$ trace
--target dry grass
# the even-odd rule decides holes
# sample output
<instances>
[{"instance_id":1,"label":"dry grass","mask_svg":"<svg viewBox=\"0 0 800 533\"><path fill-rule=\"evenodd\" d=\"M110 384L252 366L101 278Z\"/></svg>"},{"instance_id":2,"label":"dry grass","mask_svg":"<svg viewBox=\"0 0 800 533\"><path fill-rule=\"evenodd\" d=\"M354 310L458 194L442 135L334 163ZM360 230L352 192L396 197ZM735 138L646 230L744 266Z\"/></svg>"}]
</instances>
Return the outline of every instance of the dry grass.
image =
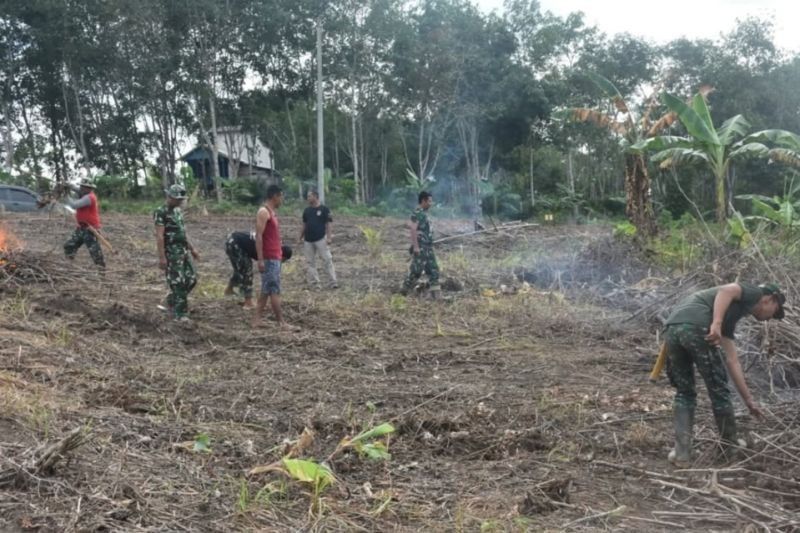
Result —
<instances>
[{"instance_id":1,"label":"dry grass","mask_svg":"<svg viewBox=\"0 0 800 533\"><path fill-rule=\"evenodd\" d=\"M105 222L122 253L111 261L106 279L94 278L83 250L72 266L57 262L64 230L22 220L13 227L29 245L25 258L38 262L38 277L2 287L0 353L1 461L14 461L44 440L58 439L76 427L91 426L92 440L37 484L0 492L0 526L17 530L33 524L44 530L117 530L536 531L569 528L645 530L666 525L641 520L678 523L690 530L721 526L720 519L657 515L682 509L655 481L698 486L691 474L671 473L664 461L670 438L669 388L643 384L656 348L653 330L618 307L599 305L621 298L627 305L637 300L621 292L604 299L602 292L576 300L575 295L592 275L604 280L608 272L580 270L580 248L599 237L597 228L535 228L507 236L480 235L442 246L438 252L444 276L457 278L465 287L440 303L393 294L407 268L407 249L398 220L369 220L382 236L379 256L367 249L356 219L340 222L333 250L342 288L335 292L305 291L302 263L292 260L283 273L286 318L301 327L299 334L283 334L269 321L257 332L248 327L249 314L219 296L229 273L221 239L231 230L248 228L251 220L232 217L190 218L188 231L201 250L200 285L190 299L195 323L187 328L168 322L155 308L164 294L146 217L112 217ZM373 463L348 453L330 464L341 484L322 495L322 512L309 516L307 489L277 476L246 476L251 467L272 462L307 427L317 433L305 456L322 459L345 437L379 421L390 421L398 428L390 443L391 462ZM757 480L774 471L770 462L797 444L778 436L779 426L767 425L758 434L763 440L748 465ZM521 288L517 275L539 275L539 288L511 295L501 294L501 283ZM209 436L211 453L196 453L186 446L202 434ZM610 465L634 465L659 476L635 475ZM709 435L710 414L700 411L700 435ZM298 232L287 214L282 219L287 236ZM544 488L563 486L564 500ZM782 406L777 419L786 422L790 409ZM711 451L714 443L701 441L702 450ZM624 504L625 512L606 513Z\"/></svg>"}]
</instances>

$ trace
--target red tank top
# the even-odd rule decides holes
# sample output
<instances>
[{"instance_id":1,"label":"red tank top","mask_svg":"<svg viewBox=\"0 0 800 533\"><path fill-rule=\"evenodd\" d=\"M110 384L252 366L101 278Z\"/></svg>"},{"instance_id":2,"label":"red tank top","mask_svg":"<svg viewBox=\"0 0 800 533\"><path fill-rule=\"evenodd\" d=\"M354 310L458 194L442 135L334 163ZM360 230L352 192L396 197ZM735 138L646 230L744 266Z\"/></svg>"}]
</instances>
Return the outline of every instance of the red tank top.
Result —
<instances>
[{"instance_id":1,"label":"red tank top","mask_svg":"<svg viewBox=\"0 0 800 533\"><path fill-rule=\"evenodd\" d=\"M95 228L100 228L101 226L99 214L99 205L95 193L91 191L88 196L91 202L89 206L78 208L76 212L76 221L81 226L91 226Z\"/></svg>"},{"instance_id":2,"label":"red tank top","mask_svg":"<svg viewBox=\"0 0 800 533\"><path fill-rule=\"evenodd\" d=\"M270 218L267 222L262 235L262 246L263 256L265 260L282 260L282 254L280 232L278 219L274 211L268 207L266 207L270 214Z\"/></svg>"}]
</instances>

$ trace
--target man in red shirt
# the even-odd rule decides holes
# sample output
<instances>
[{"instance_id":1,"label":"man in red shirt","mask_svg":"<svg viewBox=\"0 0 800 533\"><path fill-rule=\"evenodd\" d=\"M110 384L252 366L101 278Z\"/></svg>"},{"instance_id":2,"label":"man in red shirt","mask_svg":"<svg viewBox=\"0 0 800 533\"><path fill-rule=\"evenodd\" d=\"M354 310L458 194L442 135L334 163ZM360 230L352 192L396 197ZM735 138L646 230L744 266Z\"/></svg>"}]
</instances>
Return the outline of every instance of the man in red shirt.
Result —
<instances>
[{"instance_id":1,"label":"man in red shirt","mask_svg":"<svg viewBox=\"0 0 800 533\"><path fill-rule=\"evenodd\" d=\"M262 316L268 300L277 321L282 328L291 329L289 325L284 321L281 308L281 295L280 283L281 261L283 256L279 224L276 211L281 206L283 198L282 190L276 185L270 185L267 190L267 199L257 213L255 242L257 259L257 266L261 276L261 289L252 323L253 328L260 326Z\"/></svg>"},{"instance_id":2,"label":"man in red shirt","mask_svg":"<svg viewBox=\"0 0 800 533\"><path fill-rule=\"evenodd\" d=\"M76 217L77 227L64 245L65 256L72 261L81 246L85 244L94 263L103 270L106 266L101 246L95 233L100 230L101 224L99 214L99 204L94 191L95 187L93 183L85 180L80 183L78 190L79 199L75 200L68 200L67 205L76 210Z\"/></svg>"}]
</instances>

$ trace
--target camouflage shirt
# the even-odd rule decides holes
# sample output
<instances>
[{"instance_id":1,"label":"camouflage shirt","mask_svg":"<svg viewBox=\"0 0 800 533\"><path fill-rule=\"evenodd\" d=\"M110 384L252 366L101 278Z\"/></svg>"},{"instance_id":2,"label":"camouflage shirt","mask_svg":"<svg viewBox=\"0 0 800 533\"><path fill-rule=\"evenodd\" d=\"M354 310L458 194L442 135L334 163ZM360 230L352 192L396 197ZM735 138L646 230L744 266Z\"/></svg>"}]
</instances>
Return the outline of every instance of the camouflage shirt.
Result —
<instances>
[{"instance_id":1,"label":"camouflage shirt","mask_svg":"<svg viewBox=\"0 0 800 533\"><path fill-rule=\"evenodd\" d=\"M417 224L417 238L420 246L433 246L433 230L429 219L425 210L418 208L411 214L411 222Z\"/></svg>"},{"instance_id":2,"label":"camouflage shirt","mask_svg":"<svg viewBox=\"0 0 800 533\"><path fill-rule=\"evenodd\" d=\"M164 237L165 246L176 245L183 246L187 245L187 240L183 216L179 207L170 208L168 205L162 205L154 211L154 222L156 226L162 226L165 228Z\"/></svg>"}]
</instances>

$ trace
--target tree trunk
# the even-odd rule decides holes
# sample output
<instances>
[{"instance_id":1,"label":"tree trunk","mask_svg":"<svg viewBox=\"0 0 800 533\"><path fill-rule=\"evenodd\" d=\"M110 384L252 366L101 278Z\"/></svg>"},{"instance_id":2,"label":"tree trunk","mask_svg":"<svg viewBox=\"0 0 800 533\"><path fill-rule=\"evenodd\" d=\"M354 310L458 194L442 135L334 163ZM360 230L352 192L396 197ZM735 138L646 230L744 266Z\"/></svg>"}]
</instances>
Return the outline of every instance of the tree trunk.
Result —
<instances>
[{"instance_id":1,"label":"tree trunk","mask_svg":"<svg viewBox=\"0 0 800 533\"><path fill-rule=\"evenodd\" d=\"M338 177L341 176L340 168L339 153L338 131L337 114L336 108L332 111L333 123L333 128L334 148L333 159L334 171L333 169L334 176Z\"/></svg>"},{"instance_id":2,"label":"tree trunk","mask_svg":"<svg viewBox=\"0 0 800 533\"><path fill-rule=\"evenodd\" d=\"M27 109L23 104L22 109L22 116L26 131L26 135L29 140L35 180L38 191L44 191L46 187L46 182L43 176L42 169L40 162L40 157L36 141L36 137L29 118Z\"/></svg>"},{"instance_id":3,"label":"tree trunk","mask_svg":"<svg viewBox=\"0 0 800 533\"><path fill-rule=\"evenodd\" d=\"M529 155L529 174L530 196L530 203L532 210L535 206L535 194L533 165L534 157L534 149L531 145Z\"/></svg>"},{"instance_id":4,"label":"tree trunk","mask_svg":"<svg viewBox=\"0 0 800 533\"><path fill-rule=\"evenodd\" d=\"M651 196L650 180L646 163L643 156L639 154L625 154L625 181L626 203L626 214L631 222L637 228L638 234L649 237L655 235L657 230Z\"/></svg>"},{"instance_id":5,"label":"tree trunk","mask_svg":"<svg viewBox=\"0 0 800 533\"><path fill-rule=\"evenodd\" d=\"M355 114L351 117L352 133L352 157L355 193L355 202L357 205L361 204L361 186L359 172L359 154L358 150L357 119L357 115Z\"/></svg>"},{"instance_id":6,"label":"tree trunk","mask_svg":"<svg viewBox=\"0 0 800 533\"><path fill-rule=\"evenodd\" d=\"M6 172L11 173L13 169L14 151L13 128L13 120L11 104L6 101L4 110L5 118L4 147L5 156L4 161L4 168Z\"/></svg>"},{"instance_id":7,"label":"tree trunk","mask_svg":"<svg viewBox=\"0 0 800 533\"><path fill-rule=\"evenodd\" d=\"M571 148L568 152L567 170L569 182L569 189L572 195L573 205L573 223L577 223L579 214L578 206L575 202L576 194L576 186L573 165L572 149Z\"/></svg>"},{"instance_id":8,"label":"tree trunk","mask_svg":"<svg viewBox=\"0 0 800 533\"><path fill-rule=\"evenodd\" d=\"M213 180L215 186L216 198L219 203L222 199L222 195L221 180L219 176L219 154L217 136L217 125L216 118L215 99L213 93L209 97L209 107L211 122L211 139L212 161L211 167Z\"/></svg>"},{"instance_id":9,"label":"tree trunk","mask_svg":"<svg viewBox=\"0 0 800 533\"><path fill-rule=\"evenodd\" d=\"M727 219L727 197L725 183L725 174L724 171L715 177L716 203L716 214L717 222L721 223L725 223Z\"/></svg>"}]
</instances>

